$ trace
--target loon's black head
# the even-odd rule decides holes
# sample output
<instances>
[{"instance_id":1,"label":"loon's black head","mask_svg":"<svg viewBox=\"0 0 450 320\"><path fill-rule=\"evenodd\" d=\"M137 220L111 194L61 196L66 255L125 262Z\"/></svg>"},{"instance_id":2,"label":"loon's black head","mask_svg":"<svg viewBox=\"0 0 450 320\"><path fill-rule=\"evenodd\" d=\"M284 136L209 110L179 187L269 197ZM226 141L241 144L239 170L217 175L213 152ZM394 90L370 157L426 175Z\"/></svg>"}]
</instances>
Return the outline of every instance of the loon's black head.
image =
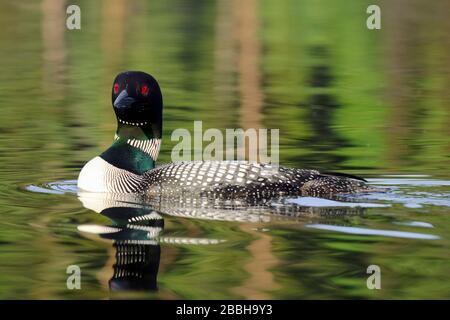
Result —
<instances>
[{"instance_id":1,"label":"loon's black head","mask_svg":"<svg viewBox=\"0 0 450 320\"><path fill-rule=\"evenodd\" d=\"M118 132L122 129L126 131L135 127L142 129L151 138L160 138L162 129L162 107L163 107L161 90L156 80L150 75L144 72L136 71L127 71L117 75L114 81L112 89L112 103L118 122Z\"/></svg>"}]
</instances>

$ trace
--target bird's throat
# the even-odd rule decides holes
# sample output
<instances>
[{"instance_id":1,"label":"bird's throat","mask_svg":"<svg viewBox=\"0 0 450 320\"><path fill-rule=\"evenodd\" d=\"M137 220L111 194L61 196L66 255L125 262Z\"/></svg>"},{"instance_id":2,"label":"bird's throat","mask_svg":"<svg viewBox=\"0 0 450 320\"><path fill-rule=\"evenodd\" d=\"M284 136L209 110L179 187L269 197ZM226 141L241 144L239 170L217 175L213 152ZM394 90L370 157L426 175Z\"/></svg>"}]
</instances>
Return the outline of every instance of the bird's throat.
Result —
<instances>
[{"instance_id":1,"label":"bird's throat","mask_svg":"<svg viewBox=\"0 0 450 320\"><path fill-rule=\"evenodd\" d=\"M119 138L104 152L99 156L103 159L112 165L118 168L126 170L135 174L141 175L145 172L154 168L155 166L155 160L146 152L140 148L129 143L126 139Z\"/></svg>"}]
</instances>

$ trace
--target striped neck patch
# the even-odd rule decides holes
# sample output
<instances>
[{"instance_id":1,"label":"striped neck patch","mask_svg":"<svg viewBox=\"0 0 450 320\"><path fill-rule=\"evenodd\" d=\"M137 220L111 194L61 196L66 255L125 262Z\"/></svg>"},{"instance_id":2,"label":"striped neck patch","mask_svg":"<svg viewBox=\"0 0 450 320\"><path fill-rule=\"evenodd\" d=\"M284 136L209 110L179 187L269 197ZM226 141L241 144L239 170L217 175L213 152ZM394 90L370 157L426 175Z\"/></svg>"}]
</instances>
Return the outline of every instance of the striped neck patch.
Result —
<instances>
[{"instance_id":1,"label":"striped neck patch","mask_svg":"<svg viewBox=\"0 0 450 320\"><path fill-rule=\"evenodd\" d=\"M127 144L139 149L144 152L148 154L154 161L156 161L159 154L161 142L161 139L137 140L139 139L127 139Z\"/></svg>"}]
</instances>

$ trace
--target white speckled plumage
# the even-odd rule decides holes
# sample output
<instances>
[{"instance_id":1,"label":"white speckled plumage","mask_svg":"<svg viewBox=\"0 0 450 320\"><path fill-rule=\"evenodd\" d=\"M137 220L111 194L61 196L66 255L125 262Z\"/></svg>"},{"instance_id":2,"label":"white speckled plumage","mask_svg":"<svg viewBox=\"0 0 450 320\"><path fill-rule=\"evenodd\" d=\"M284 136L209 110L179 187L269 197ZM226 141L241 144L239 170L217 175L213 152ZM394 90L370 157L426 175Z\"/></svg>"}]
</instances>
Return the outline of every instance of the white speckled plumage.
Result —
<instances>
[{"instance_id":1,"label":"white speckled plumage","mask_svg":"<svg viewBox=\"0 0 450 320\"><path fill-rule=\"evenodd\" d=\"M198 161L196 162L183 162L164 165L144 173L142 188L150 195L172 195L183 194L190 195L194 194L219 198L269 198L285 195L304 195L347 193L367 189L366 184L359 180L322 174L318 171L312 170L278 167L267 164L252 163L243 161Z\"/></svg>"}]
</instances>

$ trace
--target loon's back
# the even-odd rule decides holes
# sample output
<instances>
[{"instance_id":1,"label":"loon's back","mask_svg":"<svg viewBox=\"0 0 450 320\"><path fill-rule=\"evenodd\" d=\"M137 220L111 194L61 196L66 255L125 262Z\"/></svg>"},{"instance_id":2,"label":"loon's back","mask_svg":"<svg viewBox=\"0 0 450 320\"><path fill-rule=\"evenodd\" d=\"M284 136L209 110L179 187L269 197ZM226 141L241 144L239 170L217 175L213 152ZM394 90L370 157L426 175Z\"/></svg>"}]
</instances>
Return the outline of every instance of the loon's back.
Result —
<instances>
[{"instance_id":1,"label":"loon's back","mask_svg":"<svg viewBox=\"0 0 450 320\"><path fill-rule=\"evenodd\" d=\"M150 195L177 195L184 194L206 196L217 198L271 198L279 196L321 196L368 191L373 190L361 178L328 174L313 170L279 167L267 164L252 163L243 161L193 161L167 164L148 171L143 174L142 184L140 188Z\"/></svg>"}]
</instances>

